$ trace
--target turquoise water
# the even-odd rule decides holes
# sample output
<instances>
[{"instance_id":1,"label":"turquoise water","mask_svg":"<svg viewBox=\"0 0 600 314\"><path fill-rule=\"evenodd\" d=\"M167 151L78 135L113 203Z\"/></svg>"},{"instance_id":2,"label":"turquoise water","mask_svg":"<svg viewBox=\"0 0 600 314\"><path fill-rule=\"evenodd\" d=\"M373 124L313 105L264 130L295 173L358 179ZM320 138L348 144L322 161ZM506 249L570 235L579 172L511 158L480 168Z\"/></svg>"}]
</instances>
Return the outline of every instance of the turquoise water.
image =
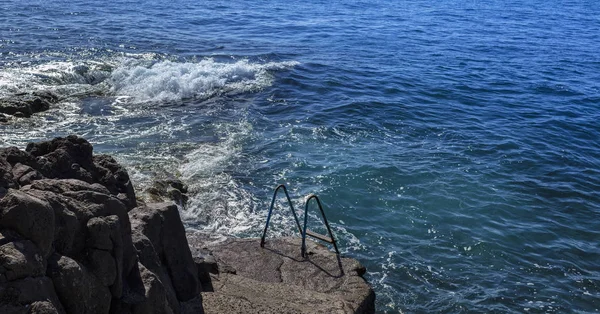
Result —
<instances>
[{"instance_id":1,"label":"turquoise water","mask_svg":"<svg viewBox=\"0 0 600 314\"><path fill-rule=\"evenodd\" d=\"M307 193L320 195L343 253L357 258L369 269L368 277L377 294L377 310L382 313L553 312L598 313L600 303L600 6L591 1L394 1L308 1L304 3L241 1L75 1L5 1L0 3L0 95L43 89L52 90L63 98L55 108L28 120L14 120L0 127L0 147L74 133L90 139L97 152L110 153L127 166L140 191L155 177L172 172L190 184L191 203L182 212L188 227L218 234L259 236L274 186L287 183L298 209ZM275 216L273 234L293 235L290 217Z\"/></svg>"}]
</instances>

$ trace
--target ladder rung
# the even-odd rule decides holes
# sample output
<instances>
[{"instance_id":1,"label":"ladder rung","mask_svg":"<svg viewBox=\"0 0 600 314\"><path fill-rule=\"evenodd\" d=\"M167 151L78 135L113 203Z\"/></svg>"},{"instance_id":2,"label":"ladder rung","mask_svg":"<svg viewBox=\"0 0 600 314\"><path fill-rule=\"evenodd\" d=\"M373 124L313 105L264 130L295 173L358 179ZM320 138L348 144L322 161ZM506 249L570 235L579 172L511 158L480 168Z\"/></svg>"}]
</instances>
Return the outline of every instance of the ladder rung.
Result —
<instances>
[{"instance_id":1,"label":"ladder rung","mask_svg":"<svg viewBox=\"0 0 600 314\"><path fill-rule=\"evenodd\" d=\"M333 240L325 235L320 234L313 232L309 230L306 230L306 235L310 236L317 239L330 243L333 243Z\"/></svg>"}]
</instances>

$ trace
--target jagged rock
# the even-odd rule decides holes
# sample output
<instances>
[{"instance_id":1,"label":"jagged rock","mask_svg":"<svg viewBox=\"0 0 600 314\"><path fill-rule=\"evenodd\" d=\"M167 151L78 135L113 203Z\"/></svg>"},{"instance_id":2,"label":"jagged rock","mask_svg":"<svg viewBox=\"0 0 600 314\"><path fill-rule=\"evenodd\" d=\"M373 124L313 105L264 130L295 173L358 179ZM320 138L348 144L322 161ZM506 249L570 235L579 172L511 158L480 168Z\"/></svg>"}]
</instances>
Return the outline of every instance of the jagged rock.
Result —
<instances>
[{"instance_id":1,"label":"jagged rock","mask_svg":"<svg viewBox=\"0 0 600 314\"><path fill-rule=\"evenodd\" d=\"M3 151L1 149L0 151L0 188L2 188L6 190L8 188L13 188L17 187L17 185L14 181L13 175L12 174L12 167L10 163L4 158L7 155L3 155Z\"/></svg>"},{"instance_id":2,"label":"jagged rock","mask_svg":"<svg viewBox=\"0 0 600 314\"><path fill-rule=\"evenodd\" d=\"M118 240L122 244L119 248L119 252L113 252L115 257L122 256L123 273L127 274L136 262L133 246L130 235L131 231L126 205L111 194L105 194L107 189L97 184L90 184L77 180L67 179L56 180L45 179L36 181L32 184L25 187L21 190L49 201L57 218L57 233L64 235L55 239L55 247L59 253L71 256L82 263L84 259L86 243L90 236L84 233L79 236L75 235L87 231L87 222L94 217L104 217L113 215L119 218L119 237L114 236L113 242Z\"/></svg>"},{"instance_id":3,"label":"jagged rock","mask_svg":"<svg viewBox=\"0 0 600 314\"><path fill-rule=\"evenodd\" d=\"M38 90L31 93L34 97L35 96L39 97L51 103L55 103L58 102L59 98L57 95L49 91L43 90Z\"/></svg>"},{"instance_id":4,"label":"jagged rock","mask_svg":"<svg viewBox=\"0 0 600 314\"><path fill-rule=\"evenodd\" d=\"M81 264L74 260L66 256L55 255L49 257L47 275L51 278L59 298L68 313L108 313L110 308L111 300L111 294L108 287L103 286L93 274Z\"/></svg>"},{"instance_id":5,"label":"jagged rock","mask_svg":"<svg viewBox=\"0 0 600 314\"><path fill-rule=\"evenodd\" d=\"M301 257L300 252L301 239L291 238L269 239L264 248L260 248L260 239L232 239L216 244L205 244L200 237L188 233L189 244L193 247L206 247L212 251L218 262L232 265L236 270L236 274L220 272L217 276L212 275L214 292L202 292L205 311L210 312L245 313L249 312L266 313L304 313L308 307L312 313L373 313L375 296L373 290L362 277L366 270L356 260L337 256L322 245L307 241L309 255L306 259Z\"/></svg>"},{"instance_id":6,"label":"jagged rock","mask_svg":"<svg viewBox=\"0 0 600 314\"><path fill-rule=\"evenodd\" d=\"M16 241L9 242L0 246L0 274L2 274L6 280L11 281L31 276L32 277L38 277L44 275L46 267L45 262L40 251L34 243L28 240L14 240Z\"/></svg>"},{"instance_id":7,"label":"jagged rock","mask_svg":"<svg viewBox=\"0 0 600 314\"><path fill-rule=\"evenodd\" d=\"M22 279L8 282L0 285L0 313L43 313L64 314L65 311L56 294L52 281L47 277L27 277Z\"/></svg>"},{"instance_id":8,"label":"jagged rock","mask_svg":"<svg viewBox=\"0 0 600 314\"><path fill-rule=\"evenodd\" d=\"M96 165L98 171L99 183L108 188L112 193L117 195L119 199L125 203L130 210L137 205L134 189L126 170L115 161L111 156L105 155L98 155L93 157L94 164Z\"/></svg>"},{"instance_id":9,"label":"jagged rock","mask_svg":"<svg viewBox=\"0 0 600 314\"><path fill-rule=\"evenodd\" d=\"M55 236L54 246L59 254L66 254L70 257L87 266L104 286L109 286L113 297L119 298L123 297L124 279L129 277L127 287L143 286L138 275L132 274L137 263L137 259L131 238L131 230L126 206L115 197L109 194L107 189L98 184L90 184L82 181L69 179L56 180L45 179L36 181L32 184L23 188L26 192L48 200L56 214L57 231ZM138 299L138 295L144 295L130 289L127 296L129 301Z\"/></svg>"},{"instance_id":10,"label":"jagged rock","mask_svg":"<svg viewBox=\"0 0 600 314\"><path fill-rule=\"evenodd\" d=\"M0 98L0 112L2 113L20 117L30 117L32 114L48 110L50 107L50 101L48 101L48 97L37 96L35 95L24 94L20 95L15 95L10 97Z\"/></svg>"},{"instance_id":11,"label":"jagged rock","mask_svg":"<svg viewBox=\"0 0 600 314\"><path fill-rule=\"evenodd\" d=\"M173 204L167 203L159 203L157 204L149 204L145 207L138 207L129 212L132 225L132 229L144 235L155 245L154 248L161 261L164 261L169 275L173 282L173 287L177 295L178 301L186 301L198 296L198 287L197 270L190 251L185 234L185 230L181 221L177 207Z\"/></svg>"},{"instance_id":12,"label":"jagged rock","mask_svg":"<svg viewBox=\"0 0 600 314\"><path fill-rule=\"evenodd\" d=\"M6 195L0 201L0 227L12 229L18 232L24 237L33 241L41 251L45 258L49 255L53 238L55 222L54 212L48 203L32 196L14 189L9 189Z\"/></svg>"},{"instance_id":13,"label":"jagged rock","mask_svg":"<svg viewBox=\"0 0 600 314\"><path fill-rule=\"evenodd\" d=\"M37 171L31 167L23 164L17 163L12 169L13 178L22 186L29 184L33 181L42 178L42 175Z\"/></svg>"},{"instance_id":14,"label":"jagged rock","mask_svg":"<svg viewBox=\"0 0 600 314\"><path fill-rule=\"evenodd\" d=\"M3 150L7 160L10 164L21 163L39 171L44 178L55 179L77 179L91 184L96 183L101 185L125 204L128 209L136 207L136 201L132 183L125 169L116 162L112 157L104 155L93 156L93 146L83 138L71 135L64 138L57 138L51 141L28 144L24 153L16 148L8 148Z\"/></svg>"},{"instance_id":15,"label":"jagged rock","mask_svg":"<svg viewBox=\"0 0 600 314\"><path fill-rule=\"evenodd\" d=\"M110 191L103 186L97 183L91 184L87 182L75 179L41 179L31 183L31 189L35 189L39 190L48 191L61 194L66 192L83 191L91 191L104 194L110 194Z\"/></svg>"}]
</instances>

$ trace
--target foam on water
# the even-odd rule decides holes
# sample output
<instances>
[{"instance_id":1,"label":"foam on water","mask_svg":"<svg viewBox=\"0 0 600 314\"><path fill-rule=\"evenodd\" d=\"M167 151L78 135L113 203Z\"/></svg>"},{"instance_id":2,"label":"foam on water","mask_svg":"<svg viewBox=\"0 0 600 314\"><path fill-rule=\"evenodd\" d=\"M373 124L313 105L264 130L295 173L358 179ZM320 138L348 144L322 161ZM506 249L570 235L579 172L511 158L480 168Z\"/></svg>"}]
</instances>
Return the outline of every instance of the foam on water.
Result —
<instances>
[{"instance_id":1,"label":"foam on water","mask_svg":"<svg viewBox=\"0 0 600 314\"><path fill-rule=\"evenodd\" d=\"M196 63L191 62L179 63L166 60L148 65L135 59L127 59L112 74L110 80L112 93L116 95L124 95L132 97L136 102L174 102L192 98L206 98L225 93L240 93L254 91L271 85L273 77L270 72L295 66L298 62L273 62L264 64L252 63L247 60L242 60L231 63L216 62L212 59L206 59Z\"/></svg>"},{"instance_id":2,"label":"foam on water","mask_svg":"<svg viewBox=\"0 0 600 314\"><path fill-rule=\"evenodd\" d=\"M271 85L273 79L272 72L288 69L298 65L295 61L259 63L243 59L232 62L218 62L211 58L190 62L176 62L154 54L128 54L124 56L115 56L100 58L96 60L54 61L39 63L26 62L12 63L0 71L0 96L8 96L14 94L39 90L50 90L64 98L72 96L85 96L91 94L100 94L106 96L128 97L135 102L170 102L188 99L203 99L226 93L235 93L252 92Z\"/></svg>"},{"instance_id":3,"label":"foam on water","mask_svg":"<svg viewBox=\"0 0 600 314\"><path fill-rule=\"evenodd\" d=\"M110 75L113 65L107 62L101 61L55 61L39 64L31 64L27 62L3 69L0 73L0 96L9 96L13 94L30 92L38 90L48 90L56 93L59 97L63 98L101 93L106 90L106 86L97 84L104 82Z\"/></svg>"}]
</instances>

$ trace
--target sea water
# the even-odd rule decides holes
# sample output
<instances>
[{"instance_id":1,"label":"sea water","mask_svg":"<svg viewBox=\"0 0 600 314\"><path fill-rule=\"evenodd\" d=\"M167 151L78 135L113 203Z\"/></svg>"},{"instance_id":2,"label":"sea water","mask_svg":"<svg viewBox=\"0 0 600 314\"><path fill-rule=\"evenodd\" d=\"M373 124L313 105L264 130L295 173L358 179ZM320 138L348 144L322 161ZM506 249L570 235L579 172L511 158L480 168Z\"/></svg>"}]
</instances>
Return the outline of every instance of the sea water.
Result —
<instances>
[{"instance_id":1,"label":"sea water","mask_svg":"<svg viewBox=\"0 0 600 314\"><path fill-rule=\"evenodd\" d=\"M378 313L556 312L599 312L600 300L600 6L594 1L454 1L450 0L362 1L187 1L4 1L0 2L0 96L37 90L51 90L62 99L49 111L0 125L0 147L11 146L75 133L89 139L97 153L109 153L126 166L140 192L157 177L174 174L190 186L190 201L181 211L187 227L216 235L260 236L274 186L285 183L300 213L307 193L319 194L342 252L361 261L369 269L366 277L376 292ZM272 221L271 236L298 234L282 201ZM324 233L313 207L309 226Z\"/></svg>"}]
</instances>

